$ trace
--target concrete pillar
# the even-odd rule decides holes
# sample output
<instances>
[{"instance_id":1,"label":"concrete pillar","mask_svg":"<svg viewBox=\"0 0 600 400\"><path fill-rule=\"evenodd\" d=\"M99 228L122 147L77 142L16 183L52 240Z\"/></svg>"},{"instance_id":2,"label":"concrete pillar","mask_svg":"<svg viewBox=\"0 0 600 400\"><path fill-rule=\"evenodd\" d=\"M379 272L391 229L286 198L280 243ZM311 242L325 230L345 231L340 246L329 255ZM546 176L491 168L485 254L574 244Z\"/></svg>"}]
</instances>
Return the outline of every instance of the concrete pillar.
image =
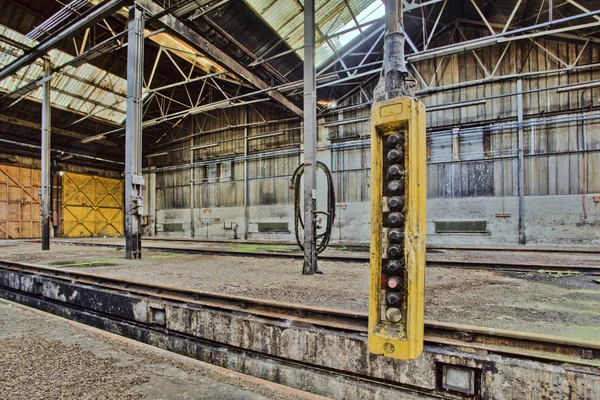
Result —
<instances>
[{"instance_id":1,"label":"concrete pillar","mask_svg":"<svg viewBox=\"0 0 600 400\"><path fill-rule=\"evenodd\" d=\"M41 195L42 215L41 228L42 250L50 250L51 206L51 107L51 94L50 90L51 66L49 58L45 56L44 60L42 105L41 160Z\"/></svg>"},{"instance_id":2,"label":"concrete pillar","mask_svg":"<svg viewBox=\"0 0 600 400\"><path fill-rule=\"evenodd\" d=\"M316 233L315 215L317 194L316 189L317 164L316 155L317 134L316 117L316 82L315 59L315 0L306 0L304 4L304 226L304 257L303 274L311 275L317 272Z\"/></svg>"},{"instance_id":3,"label":"concrete pillar","mask_svg":"<svg viewBox=\"0 0 600 400\"><path fill-rule=\"evenodd\" d=\"M142 188L144 184L142 173L142 99L144 22L142 9L133 6L129 8L128 31L127 74L127 104L126 127L125 170L125 224L126 258L131 259L141 258L141 215L143 211Z\"/></svg>"}]
</instances>

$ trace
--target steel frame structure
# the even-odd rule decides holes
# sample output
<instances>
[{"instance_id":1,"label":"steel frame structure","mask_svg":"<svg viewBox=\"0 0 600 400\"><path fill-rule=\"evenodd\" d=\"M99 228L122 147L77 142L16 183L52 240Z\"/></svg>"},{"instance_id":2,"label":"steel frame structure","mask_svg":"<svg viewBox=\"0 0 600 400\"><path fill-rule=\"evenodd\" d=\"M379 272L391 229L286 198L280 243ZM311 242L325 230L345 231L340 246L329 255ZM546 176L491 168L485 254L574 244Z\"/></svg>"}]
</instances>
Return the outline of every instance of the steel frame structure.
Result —
<instances>
[{"instance_id":1,"label":"steel frame structure","mask_svg":"<svg viewBox=\"0 0 600 400\"><path fill-rule=\"evenodd\" d=\"M406 32L408 69L420 86L417 95L458 89L487 82L567 73L600 66L599 64L578 65L581 56L590 43L600 43L600 39L588 34L589 30L600 27L600 10L589 10L576 0L568 0L550 8L545 2L537 12L541 19L536 22L521 19L526 2L518 0L503 24L488 20L483 10L481 0L471 0L477 18L445 22L443 16L449 7L447 0L415 1L403 0L405 16L421 22L422 28L417 34ZM256 55L247 49L241 49L255 57L248 65L243 65L221 51L188 26L191 20L205 17L208 13L224 5L227 1L212 1L201 9L188 0L168 2L169 7L163 7L151 0L137 0L136 4L144 8L149 16L149 21L160 22L160 29L145 36L166 32L185 41L195 49L202 51L226 68L224 72L202 74L193 68L187 73L180 67L172 49L161 46L153 65L152 75L143 89L145 107L153 102L160 111L160 115L143 121L143 128L166 123L165 134L175 127L181 127L181 121L190 116L258 101L277 101L299 116L303 111L289 99L300 93L302 81L270 85L258 78L250 69L299 49L290 49L279 54L272 54L273 46ZM331 46L330 38L349 32L358 31L359 35L356 41L346 49L333 48L337 56L317 72L317 90L329 87L344 86L346 94L335 100L339 103L352 93L360 90L367 102L371 100L364 89L380 72L380 52L384 29L383 19L360 24L348 4L340 12L350 11L355 26L337 33L321 32L319 41L324 41ZM19 59L0 71L0 78L13 74L62 41L73 40L74 35L85 30L82 43L73 42L78 56L67 65L59 66L55 74L68 74L68 68L127 45L123 40L125 32L117 33L98 45L84 50L89 40L89 28L133 0L104 0L88 14L84 14L52 37L46 39L33 49L27 49ZM501 74L499 67L513 42L526 40L546 53L559 64L559 68L542 72ZM450 56L463 53L472 54L485 78L442 86L437 84L437 75L444 67ZM584 45L574 62L569 63L559 54L552 53L539 39L553 37L579 41ZM152 87L153 77L162 62L168 62L181 72L182 81L160 87ZM477 54L477 50L491 46L504 46L500 57L490 69ZM462 26L480 26L490 34L467 40ZM39 79L5 96L22 99L28 90L37 87ZM206 88L212 88L223 96L222 100L206 103ZM435 73L426 76L419 65L430 60L435 61ZM192 98L187 85L202 83L202 89L197 97ZM172 94L175 89L181 89L188 93L188 101L179 101ZM237 93L231 93L219 81L239 84ZM98 114L98 110L76 119L71 125L75 125ZM123 132L123 127L96 136L103 139L109 134ZM155 140L155 145L166 145L164 134ZM240 87L256 88L248 93L239 94ZM118 98L109 108L125 102L125 98ZM564 8L569 6L570 14L565 17ZM172 134L171 139L177 141L181 137ZM170 111L172 105L178 107L178 111ZM496 7L492 1L489 7ZM370 57L377 60L368 62ZM362 48L364 53L356 53Z\"/></svg>"},{"instance_id":2,"label":"steel frame structure","mask_svg":"<svg viewBox=\"0 0 600 400\"><path fill-rule=\"evenodd\" d=\"M574 0L569 1L580 13L567 17L555 18L561 11L548 12L548 21L526 26L515 26L514 21L522 2L517 1L506 21L503 25L489 21L483 13L478 13L481 21L464 19L457 23L442 24L442 16L447 8L447 1L437 0L418 3L410 3L404 0L404 13L417 9L427 10L428 18L422 18L424 39L416 38L406 35L408 60L411 73L420 84L421 88L416 93L422 95L427 93L458 89L486 82L515 79L521 76L529 77L564 73L581 69L592 68L599 65L578 66L578 62L588 43L600 41L592 37L570 33L600 26L600 10L589 11ZM363 34L360 40L344 51L317 72L317 77L334 76L331 80L318 84L317 89L341 85L348 87L347 94L336 100L338 103L355 90L361 90L370 102L363 89L380 71L381 61L366 63L366 59L380 48L384 27L383 21L379 20L368 24L358 25L345 31L361 30ZM575 62L570 64L545 49L562 66L556 70L526 74L499 74L499 66L512 43L521 40L529 40L537 46L543 46L537 39L545 37L555 37L582 41L584 45ZM437 74L448 60L449 55L468 53L473 55L486 78L443 86L437 85ZM490 70L486 69L475 50L505 44L501 56ZM460 26L481 25L490 30L490 35L467 41ZM435 75L424 77L419 70L420 63L434 58L436 62ZM296 93L302 81L271 87L269 91L276 91ZM271 50L267 48L250 66L255 66L266 60L271 60L294 51L293 49L264 58ZM446 34L451 38L457 32L460 36L461 40L443 45L434 45L436 39L442 38ZM355 50L368 45L368 49L358 63L351 63ZM247 96L265 93L264 89L244 95ZM372 31L367 35L363 29L367 26L372 26ZM346 67L336 70L331 70L337 63ZM584 22L589 18L594 18L595 22ZM189 81L182 81L180 85L185 85ZM474 0L474 6L479 7ZM543 14L544 8L539 13Z\"/></svg>"}]
</instances>

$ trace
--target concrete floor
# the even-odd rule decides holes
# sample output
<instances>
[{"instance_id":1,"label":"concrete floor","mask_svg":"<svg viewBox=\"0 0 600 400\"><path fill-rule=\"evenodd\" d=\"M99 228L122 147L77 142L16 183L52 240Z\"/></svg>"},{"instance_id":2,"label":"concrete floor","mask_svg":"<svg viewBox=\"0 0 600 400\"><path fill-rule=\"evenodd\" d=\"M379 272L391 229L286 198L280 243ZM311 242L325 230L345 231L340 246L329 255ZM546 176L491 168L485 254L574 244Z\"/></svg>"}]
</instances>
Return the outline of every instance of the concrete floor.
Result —
<instances>
[{"instance_id":1,"label":"concrete floor","mask_svg":"<svg viewBox=\"0 0 600 400\"><path fill-rule=\"evenodd\" d=\"M13 400L46 399L244 399L250 400L314 398L318 397L220 368L158 349L26 307L0 300L0 394L0 398Z\"/></svg>"},{"instance_id":2,"label":"concrete floor","mask_svg":"<svg viewBox=\"0 0 600 400\"><path fill-rule=\"evenodd\" d=\"M270 299L287 302L366 312L368 295L368 263L346 263L321 261L320 268L326 272L321 276L301 276L301 261L274 258L192 255L167 253L145 252L143 260L124 260L124 251L103 247L85 247L53 244L51 252L41 252L39 243L15 242L3 242L0 259L20 261L64 269L72 269L101 275L199 290ZM438 321L547 334L579 339L600 341L600 285L594 281L597 277L586 275L549 274L542 272L521 273L468 270L429 267L426 278L426 319ZM592 263L597 255L560 255L562 263ZM487 252L483 254L461 252L452 257L500 259L509 255ZM535 261L536 254L509 253L512 259Z\"/></svg>"}]
</instances>

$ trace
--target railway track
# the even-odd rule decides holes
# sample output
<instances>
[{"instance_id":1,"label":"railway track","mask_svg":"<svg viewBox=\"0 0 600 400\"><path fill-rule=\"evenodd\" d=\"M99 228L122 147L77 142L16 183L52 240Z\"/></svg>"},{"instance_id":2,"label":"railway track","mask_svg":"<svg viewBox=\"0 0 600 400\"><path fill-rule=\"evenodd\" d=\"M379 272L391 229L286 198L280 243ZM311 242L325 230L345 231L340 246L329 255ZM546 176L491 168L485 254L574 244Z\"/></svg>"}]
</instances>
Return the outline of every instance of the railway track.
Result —
<instances>
[{"instance_id":1,"label":"railway track","mask_svg":"<svg viewBox=\"0 0 600 400\"><path fill-rule=\"evenodd\" d=\"M0 297L27 305L173 351L242 372L306 390L307 381L310 392L340 398L369 398L376 392L382 399L395 398L403 392L402 398L466 398L460 394L450 392L439 386L440 370L453 365L470 371L479 385L474 398L483 398L509 374L518 382L531 386L538 380L556 380L557 376L577 370L577 378L585 381L587 395L600 393L600 343L525 333L428 321L425 325L425 354L415 361L405 362L369 355L366 349L366 314L162 286L0 260ZM549 385L539 382L539 388L557 393L556 385ZM522 398L519 390L513 388L515 398Z\"/></svg>"},{"instance_id":2,"label":"railway track","mask_svg":"<svg viewBox=\"0 0 600 400\"><path fill-rule=\"evenodd\" d=\"M425 325L425 353L417 360L404 362L371 355L366 350L366 314L162 286L0 260L0 297L46 311L173 351L245 373L294 387L337 398L368 398L376 393L383 399L396 398L400 392L407 398L487 398L508 378L512 379L511 393L515 395L496 398L523 398L518 385L529 391L534 384L551 399L564 389L550 383L568 376L571 381L570 398L593 398L600 393L600 343L526 333L428 321ZM469 371L477 383L477 391L469 397L446 390L439 382L443 369L452 366Z\"/></svg>"},{"instance_id":3,"label":"railway track","mask_svg":"<svg viewBox=\"0 0 600 400\"><path fill-rule=\"evenodd\" d=\"M541 271L555 273L572 273L576 272L596 275L600 273L600 266L538 263L483 261L464 261L427 259L427 266L432 267L480 269L502 271L527 272L536 272ZM204 248L198 248L186 246L170 245L144 245L143 249L148 251L226 256L279 258L288 259L302 260L304 256L300 253L292 252L241 251L234 251L226 249ZM368 254L361 255L355 254L342 255L320 254L319 259L328 261L347 262L358 262L362 263L369 262ZM79 241L54 240L53 243L64 245L105 247L124 249L124 245L116 244Z\"/></svg>"},{"instance_id":4,"label":"railway track","mask_svg":"<svg viewBox=\"0 0 600 400\"><path fill-rule=\"evenodd\" d=\"M440 251L446 250L459 251L503 251L519 253L520 252L531 252L567 254L596 254L600 255L600 249L588 247L554 247L532 246L503 246L499 245L493 246L468 246L463 245L459 246L427 245L427 250ZM289 245L296 246L295 242L270 241L262 240L249 240L215 239L182 238L160 237L144 237L144 240L149 240L157 242L167 242L196 243L201 244L205 243L212 244L235 244L270 245ZM362 243L349 243L343 247L351 247L368 249L370 245ZM330 244L329 248L334 249L340 245Z\"/></svg>"}]
</instances>

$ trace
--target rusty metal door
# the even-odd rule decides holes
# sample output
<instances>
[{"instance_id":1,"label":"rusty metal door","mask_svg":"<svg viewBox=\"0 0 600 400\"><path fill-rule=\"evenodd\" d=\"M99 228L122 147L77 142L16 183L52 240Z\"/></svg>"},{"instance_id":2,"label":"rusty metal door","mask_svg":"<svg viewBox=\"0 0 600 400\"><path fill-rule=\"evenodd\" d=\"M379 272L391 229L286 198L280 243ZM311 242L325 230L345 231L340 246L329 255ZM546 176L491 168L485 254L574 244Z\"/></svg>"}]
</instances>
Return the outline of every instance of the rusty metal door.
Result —
<instances>
[{"instance_id":1,"label":"rusty metal door","mask_svg":"<svg viewBox=\"0 0 600 400\"><path fill-rule=\"evenodd\" d=\"M40 170L27 166L22 166L4 165L0 164L0 239L39 238L41 233L41 228L40 224L41 220L41 205L38 193L40 186Z\"/></svg>"},{"instance_id":2,"label":"rusty metal door","mask_svg":"<svg viewBox=\"0 0 600 400\"><path fill-rule=\"evenodd\" d=\"M63 237L107 237L122 236L124 231L123 194L123 180L66 172L63 175Z\"/></svg>"}]
</instances>

